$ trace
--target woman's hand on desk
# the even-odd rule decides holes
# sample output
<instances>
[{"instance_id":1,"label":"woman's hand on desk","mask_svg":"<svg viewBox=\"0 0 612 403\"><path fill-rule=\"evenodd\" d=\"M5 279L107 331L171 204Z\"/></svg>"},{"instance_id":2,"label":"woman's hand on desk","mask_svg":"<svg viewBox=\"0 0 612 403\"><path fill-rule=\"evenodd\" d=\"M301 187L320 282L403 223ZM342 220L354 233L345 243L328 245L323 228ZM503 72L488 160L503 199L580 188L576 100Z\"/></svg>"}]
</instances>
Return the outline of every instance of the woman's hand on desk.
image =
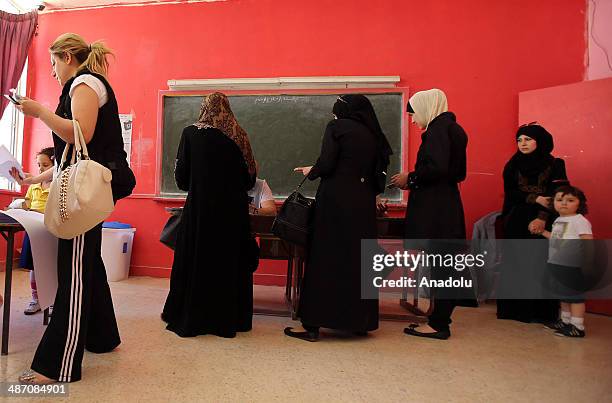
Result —
<instances>
[{"instance_id":1,"label":"woman's hand on desk","mask_svg":"<svg viewBox=\"0 0 612 403\"><path fill-rule=\"evenodd\" d=\"M294 168L294 172L301 172L304 176L308 176L312 168L312 166L307 166L305 167L298 167Z\"/></svg>"},{"instance_id":2,"label":"woman's hand on desk","mask_svg":"<svg viewBox=\"0 0 612 403\"><path fill-rule=\"evenodd\" d=\"M253 204L249 204L249 213L252 215L269 215L274 216L278 213L277 212L276 206L273 200L269 200L271 201L267 201L263 202L260 208L256 208Z\"/></svg>"},{"instance_id":3,"label":"woman's hand on desk","mask_svg":"<svg viewBox=\"0 0 612 403\"><path fill-rule=\"evenodd\" d=\"M274 201L275 200L268 200L262 202L260 207L258 210L258 214L261 215L270 215L275 216L277 213L276 205Z\"/></svg>"},{"instance_id":4,"label":"woman's hand on desk","mask_svg":"<svg viewBox=\"0 0 612 403\"><path fill-rule=\"evenodd\" d=\"M376 200L376 204L377 216L381 217L386 215L386 213L388 209L388 199L383 199L377 196Z\"/></svg>"}]
</instances>

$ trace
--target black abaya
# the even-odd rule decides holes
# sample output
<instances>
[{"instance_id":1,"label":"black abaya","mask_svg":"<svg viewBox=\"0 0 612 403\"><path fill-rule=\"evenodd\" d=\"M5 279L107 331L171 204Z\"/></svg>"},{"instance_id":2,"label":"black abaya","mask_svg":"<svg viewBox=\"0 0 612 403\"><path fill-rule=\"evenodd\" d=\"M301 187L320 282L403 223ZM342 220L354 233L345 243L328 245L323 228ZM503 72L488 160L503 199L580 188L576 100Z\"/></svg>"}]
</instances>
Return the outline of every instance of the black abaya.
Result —
<instances>
[{"instance_id":1,"label":"black abaya","mask_svg":"<svg viewBox=\"0 0 612 403\"><path fill-rule=\"evenodd\" d=\"M247 192L252 186L254 178L249 175L246 164L239 148L233 141L219 130L212 128L199 129L190 125L183 131L176 161L175 179L179 188L189 192L186 201L178 233L169 291L162 317L168 324L167 329L183 337L195 336L201 334L212 334L224 337L234 337L237 332L250 330L252 325L252 268L248 266L252 260L250 244L250 230Z\"/></svg>"},{"instance_id":2,"label":"black abaya","mask_svg":"<svg viewBox=\"0 0 612 403\"><path fill-rule=\"evenodd\" d=\"M405 221L405 239L429 240L462 239L466 238L464 212L458 184L466 177L466 151L468 139L464 130L456 121L455 115L451 112L444 112L431 121L422 136L414 171L411 175L415 182L409 196ZM431 327L438 331L447 331L451 322L451 315L456 305L476 306L471 290L464 295L451 292L446 294L439 291L434 297L434 308L428 322ZM427 253L446 253L453 252L454 247L450 248L439 243L428 242ZM432 268L432 278L436 279L445 272Z\"/></svg>"},{"instance_id":3,"label":"black abaya","mask_svg":"<svg viewBox=\"0 0 612 403\"><path fill-rule=\"evenodd\" d=\"M377 136L363 124L353 119L339 119L329 123L325 132L320 156L309 175L310 180L322 178L317 191L313 231L305 271L298 315L306 327L314 328L321 327L360 332L378 329L378 300L361 299L360 251L362 239L376 239L376 205L375 170L377 155Z\"/></svg>"},{"instance_id":4,"label":"black abaya","mask_svg":"<svg viewBox=\"0 0 612 403\"><path fill-rule=\"evenodd\" d=\"M541 236L531 234L528 229L529 223L538 217L545 221L549 230L556 216L554 212L535 202L537 196L554 196L555 183L567 180L564 160L550 157L550 162L544 165L542 169L524 174L520 172L519 165L513 159L506 164L503 175L505 196L502 214L504 222L504 239L545 239ZM533 242L525 251L526 242L519 245L504 243L503 262L500 279L500 293L505 294L512 292L503 288L518 284L528 287L531 295L542 294L541 288L545 285L546 265L548 250L545 242ZM497 318L530 322L534 321L543 322L554 321L558 318L559 302L555 299L497 299ZM533 267L541 269L534 272Z\"/></svg>"}]
</instances>

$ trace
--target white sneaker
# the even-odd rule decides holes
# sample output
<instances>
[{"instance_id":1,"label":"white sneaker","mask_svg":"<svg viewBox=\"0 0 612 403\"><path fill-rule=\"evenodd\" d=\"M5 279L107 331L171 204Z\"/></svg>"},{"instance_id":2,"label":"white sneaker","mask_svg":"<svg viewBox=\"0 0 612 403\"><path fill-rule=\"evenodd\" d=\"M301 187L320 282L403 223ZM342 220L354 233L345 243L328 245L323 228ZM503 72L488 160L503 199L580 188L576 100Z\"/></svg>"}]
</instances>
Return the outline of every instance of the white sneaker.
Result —
<instances>
[{"instance_id":1,"label":"white sneaker","mask_svg":"<svg viewBox=\"0 0 612 403\"><path fill-rule=\"evenodd\" d=\"M41 309L41 308L38 301L30 301L28 305L24 311L24 314L27 315L32 315L42 310Z\"/></svg>"}]
</instances>

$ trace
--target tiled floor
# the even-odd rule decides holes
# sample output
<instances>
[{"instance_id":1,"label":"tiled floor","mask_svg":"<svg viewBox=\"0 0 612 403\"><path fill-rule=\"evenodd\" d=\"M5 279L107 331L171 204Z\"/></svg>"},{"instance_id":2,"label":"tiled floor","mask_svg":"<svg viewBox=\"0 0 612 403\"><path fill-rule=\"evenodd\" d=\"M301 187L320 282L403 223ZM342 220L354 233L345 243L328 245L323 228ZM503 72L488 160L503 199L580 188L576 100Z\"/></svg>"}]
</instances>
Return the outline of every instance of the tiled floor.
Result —
<instances>
[{"instance_id":1,"label":"tiled floor","mask_svg":"<svg viewBox=\"0 0 612 403\"><path fill-rule=\"evenodd\" d=\"M382 321L379 330L364 339L352 339L331 335L316 343L308 343L283 336L282 328L293 323L289 318L257 315L254 319L254 331L231 340L211 336L183 339L165 330L159 316L168 289L168 280L137 277L111 285L123 343L115 352L103 355L85 354L82 381L69 385L70 400L79 402L254 401L385 401L454 401L477 402L516 401L551 402L612 402L612 318L593 315L586 317L588 336L581 340L556 337L540 326L496 320L494 304L475 309L459 308L454 316L453 335L447 342L407 337L401 332L406 323ZM17 271L14 277L10 346L10 354L0 358L0 380L14 381L23 369L27 368L43 330L41 313L27 318L21 313L29 297L27 272ZM281 300L282 288L257 287L256 300L270 306Z\"/></svg>"}]
</instances>

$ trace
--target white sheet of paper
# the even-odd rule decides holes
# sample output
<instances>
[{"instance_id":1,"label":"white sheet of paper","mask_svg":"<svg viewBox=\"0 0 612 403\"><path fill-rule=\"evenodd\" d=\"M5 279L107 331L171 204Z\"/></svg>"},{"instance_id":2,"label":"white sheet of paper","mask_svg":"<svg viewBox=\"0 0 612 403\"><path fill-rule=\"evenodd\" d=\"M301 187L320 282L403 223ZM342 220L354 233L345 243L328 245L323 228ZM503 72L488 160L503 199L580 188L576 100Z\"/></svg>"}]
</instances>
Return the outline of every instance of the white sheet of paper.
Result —
<instances>
[{"instance_id":1,"label":"white sheet of paper","mask_svg":"<svg viewBox=\"0 0 612 403\"><path fill-rule=\"evenodd\" d=\"M21 176L23 177L25 176L23 172L21 164L20 164L4 145L0 145L0 176L8 179L9 181L16 182L12 176L10 175L10 171L13 167L17 168Z\"/></svg>"},{"instance_id":2,"label":"white sheet of paper","mask_svg":"<svg viewBox=\"0 0 612 403\"><path fill-rule=\"evenodd\" d=\"M44 215L38 212L18 209L15 209L1 212L17 220L25 229L30 239L35 275L40 306L43 310L53 304L56 296L58 282L57 277L57 263L58 239L47 230L44 224Z\"/></svg>"},{"instance_id":3,"label":"white sheet of paper","mask_svg":"<svg viewBox=\"0 0 612 403\"><path fill-rule=\"evenodd\" d=\"M132 136L133 114L119 114L122 130L122 134L124 145L124 149L126 152L128 165L130 164L131 156L131 144Z\"/></svg>"}]
</instances>

